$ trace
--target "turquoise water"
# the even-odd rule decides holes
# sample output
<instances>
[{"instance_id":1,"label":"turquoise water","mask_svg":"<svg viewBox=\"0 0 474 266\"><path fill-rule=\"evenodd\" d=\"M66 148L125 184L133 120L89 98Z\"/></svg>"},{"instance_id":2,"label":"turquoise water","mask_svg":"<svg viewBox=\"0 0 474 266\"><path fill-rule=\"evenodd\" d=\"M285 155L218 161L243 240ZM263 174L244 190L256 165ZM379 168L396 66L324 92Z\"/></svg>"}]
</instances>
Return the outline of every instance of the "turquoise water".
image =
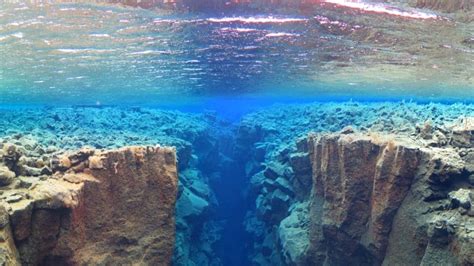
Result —
<instances>
[{"instance_id":1,"label":"turquoise water","mask_svg":"<svg viewBox=\"0 0 474 266\"><path fill-rule=\"evenodd\" d=\"M341 1L346 5L319 4L313 9L264 11L246 10L219 12L186 12L154 9L150 10L109 4L8 4L0 1L0 137L5 141L19 143L33 141L56 150L74 150L86 146L102 149L133 145L169 145L177 147L180 190L177 208L177 243L174 261L175 265L285 265L270 249L275 243L266 236L275 222L258 216L255 205L258 199L251 187L253 180L276 157L294 150L296 141L310 132L338 132L348 125L363 130L390 133L410 131L427 121L438 123L452 122L460 117L474 116L474 23L457 15L408 7L404 3L355 5L362 1ZM185 216L185 190L209 204L194 216Z\"/></svg>"}]
</instances>

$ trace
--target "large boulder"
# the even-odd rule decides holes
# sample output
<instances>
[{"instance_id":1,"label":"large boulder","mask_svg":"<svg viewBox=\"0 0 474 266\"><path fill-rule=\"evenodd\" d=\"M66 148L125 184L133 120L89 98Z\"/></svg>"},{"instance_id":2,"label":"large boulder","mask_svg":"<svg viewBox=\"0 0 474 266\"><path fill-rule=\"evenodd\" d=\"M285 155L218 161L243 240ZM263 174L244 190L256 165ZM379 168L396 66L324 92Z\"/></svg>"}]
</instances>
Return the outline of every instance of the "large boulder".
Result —
<instances>
[{"instance_id":1,"label":"large boulder","mask_svg":"<svg viewBox=\"0 0 474 266\"><path fill-rule=\"evenodd\" d=\"M297 203L294 207L289 216L282 220L278 229L278 235L281 245L284 258L287 265L308 265L309 261L308 262L309 238L309 208L307 203Z\"/></svg>"},{"instance_id":2,"label":"large boulder","mask_svg":"<svg viewBox=\"0 0 474 266\"><path fill-rule=\"evenodd\" d=\"M7 167L5 166L1 166L0 164L0 186L6 186L12 183L14 179L16 176L16 174Z\"/></svg>"}]
</instances>

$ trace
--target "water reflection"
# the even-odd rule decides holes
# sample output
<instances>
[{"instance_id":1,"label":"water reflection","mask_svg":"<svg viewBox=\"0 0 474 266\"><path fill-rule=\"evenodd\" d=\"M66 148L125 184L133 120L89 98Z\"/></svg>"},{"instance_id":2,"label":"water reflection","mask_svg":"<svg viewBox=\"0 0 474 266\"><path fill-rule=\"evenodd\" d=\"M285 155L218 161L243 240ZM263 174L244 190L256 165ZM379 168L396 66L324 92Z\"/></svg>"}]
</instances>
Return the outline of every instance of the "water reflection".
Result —
<instances>
[{"instance_id":1,"label":"water reflection","mask_svg":"<svg viewBox=\"0 0 474 266\"><path fill-rule=\"evenodd\" d=\"M421 11L390 9L379 10L381 6L330 0L330 5L339 4L343 9L330 6L316 11L310 15L248 15L230 16L180 15L107 5L71 4L34 6L22 5L6 5L0 9L0 51L2 60L0 64L0 102L65 102L69 101L108 102L130 100L155 102L168 95L231 95L249 93L301 94L311 96L346 94L353 98L374 94L390 97L411 97L472 98L474 93L472 76L474 59L472 47L462 41L473 37L468 35L473 25L429 18L430 14ZM371 11L367 13L354 13L354 9ZM422 20L413 19L416 14Z\"/></svg>"}]
</instances>

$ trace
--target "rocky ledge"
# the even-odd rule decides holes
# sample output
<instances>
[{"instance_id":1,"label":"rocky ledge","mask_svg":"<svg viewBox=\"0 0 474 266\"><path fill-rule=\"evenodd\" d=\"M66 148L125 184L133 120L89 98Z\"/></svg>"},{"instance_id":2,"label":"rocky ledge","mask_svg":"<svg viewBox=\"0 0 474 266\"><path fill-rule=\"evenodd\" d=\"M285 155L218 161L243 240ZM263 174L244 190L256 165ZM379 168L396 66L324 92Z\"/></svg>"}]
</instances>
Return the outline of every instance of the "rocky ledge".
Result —
<instances>
[{"instance_id":1,"label":"rocky ledge","mask_svg":"<svg viewBox=\"0 0 474 266\"><path fill-rule=\"evenodd\" d=\"M310 134L306 146L300 146L300 154L307 154L309 165L293 164L296 174L302 169L311 169L312 189L305 199L290 211L290 215L279 224L279 236L284 260L287 264L308 265L472 265L474 261L474 212L472 205L474 198L474 157L473 148L474 124L472 119L462 119L460 123L445 131L426 126L415 136L411 136L370 133L356 133L351 128L335 134Z\"/></svg>"},{"instance_id":2,"label":"rocky ledge","mask_svg":"<svg viewBox=\"0 0 474 266\"><path fill-rule=\"evenodd\" d=\"M471 207L474 194L472 175L473 158L471 137L473 128L461 132L461 143L454 133L450 141L454 146L438 147L434 148L425 146L422 141L396 136L382 136L375 134L341 134L317 136L310 136L309 142L313 181L313 188L310 199L310 220L308 257L315 264L341 265L351 263L358 265L470 265L474 262L474 211Z\"/></svg>"},{"instance_id":3,"label":"rocky ledge","mask_svg":"<svg viewBox=\"0 0 474 266\"><path fill-rule=\"evenodd\" d=\"M175 150L167 147L130 147L105 151L87 149L55 156L47 160L51 164L43 165L33 176L30 167L25 164L21 151L24 147L3 143L1 149L0 178L2 187L0 189L0 265L169 265L172 258L175 239L175 205L178 185Z\"/></svg>"}]
</instances>

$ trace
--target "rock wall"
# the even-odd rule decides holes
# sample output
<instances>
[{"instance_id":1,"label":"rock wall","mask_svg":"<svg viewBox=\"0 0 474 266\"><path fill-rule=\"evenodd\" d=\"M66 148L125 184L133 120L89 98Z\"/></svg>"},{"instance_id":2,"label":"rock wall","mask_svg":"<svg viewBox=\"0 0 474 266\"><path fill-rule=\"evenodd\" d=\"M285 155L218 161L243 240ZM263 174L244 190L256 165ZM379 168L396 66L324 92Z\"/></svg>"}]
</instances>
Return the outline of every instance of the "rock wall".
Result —
<instances>
[{"instance_id":1,"label":"rock wall","mask_svg":"<svg viewBox=\"0 0 474 266\"><path fill-rule=\"evenodd\" d=\"M34 108L21 111L0 110L0 143L15 143L17 151L11 160L19 160L17 172L18 176L38 176L52 172L49 161L54 161L55 167L64 168L58 165L60 161L54 156L61 155L66 150L78 150L84 147L94 147L98 149L112 149L127 146L152 146L159 142L165 146L176 147L178 174L179 172L176 217L176 247L173 264L180 265L215 263L220 259L214 251L221 234L222 222L215 214L218 210L218 199L214 192L215 181L221 179L221 163L232 148L232 126L224 122L212 112L206 112L199 114L136 107L130 108L101 107L97 108L85 107L74 107L70 108Z\"/></svg>"},{"instance_id":2,"label":"rock wall","mask_svg":"<svg viewBox=\"0 0 474 266\"><path fill-rule=\"evenodd\" d=\"M250 261L256 265L320 265L332 259L334 264L347 264L348 257L357 258L360 263L381 264L388 260L385 256L394 244L390 232L401 223L396 222L398 209L418 210L412 215L421 221L417 226L425 228L430 218L422 216L424 201L412 203L410 207L405 207L405 199L413 193L415 185L421 184L425 194L430 190L428 174L423 174L422 170L436 163L430 156L444 157L449 161L457 157L456 153L469 154L472 143L469 127L470 120L457 120L465 111L440 110L430 105L418 110L403 104L391 109L377 107L369 109L356 105L328 105L312 110L309 106L298 107L276 108L248 115L241 123L236 146L240 152L249 182L249 188L246 195L248 201L253 203L246 216L245 225L251 241L248 252ZM460 161L450 163L454 172L460 174L469 163ZM443 200L449 201L448 193L455 188L446 187ZM323 146L315 156L315 144ZM309 132L320 132L310 138L306 137ZM326 253L330 246L332 254ZM463 174L464 183L468 178ZM320 167L316 173L314 167Z\"/></svg>"},{"instance_id":3,"label":"rock wall","mask_svg":"<svg viewBox=\"0 0 474 266\"><path fill-rule=\"evenodd\" d=\"M470 148L459 148L455 128L450 139L453 146L447 145L443 147L431 148L409 138L385 137L378 135L339 134L335 135L311 136L309 142L313 175L313 188L310 200L310 245L308 254L312 264L344 265L349 263L354 265L471 265L474 261L474 217L474 212L471 208L474 192L473 183L469 178L473 173L470 168L473 162ZM464 129L462 139L468 139L471 148L474 144L471 137L472 129ZM467 147L465 141L462 147Z\"/></svg>"},{"instance_id":4,"label":"rock wall","mask_svg":"<svg viewBox=\"0 0 474 266\"><path fill-rule=\"evenodd\" d=\"M387 141L379 141L374 137L351 135L333 135L318 137L314 136L310 137L311 157L313 173L312 218L314 217L312 224L313 250L325 260L318 261L319 265L325 261L331 265L339 265L351 261L361 265L380 265L383 260L388 243L389 236L395 214L408 192L421 161L420 149L415 146L402 145L393 140ZM313 244L324 241L324 245Z\"/></svg>"},{"instance_id":5,"label":"rock wall","mask_svg":"<svg viewBox=\"0 0 474 266\"><path fill-rule=\"evenodd\" d=\"M177 191L177 174L175 149L159 147L131 147L108 151L85 150L56 157L49 167L53 173L40 175L36 177L19 175L13 171L14 177L9 185L1 188L1 202L4 209L2 213L2 233L5 241L1 243L1 260L10 265L91 265L106 264L111 265L128 264L169 265L172 259L175 239L175 206ZM4 145L3 161L11 171L23 167L19 161L11 158L18 157L12 145Z\"/></svg>"},{"instance_id":6,"label":"rock wall","mask_svg":"<svg viewBox=\"0 0 474 266\"><path fill-rule=\"evenodd\" d=\"M177 164L174 150L167 148L129 148L110 151L87 149L65 154L61 151L35 143L28 135L12 134L0 144L0 261L8 265L109 264L169 264L175 246L173 264L178 265L222 265L238 255L229 245L242 242L249 262L255 265L335 265L344 264L409 265L427 264L468 265L473 263L473 215L472 204L474 177L474 120L466 118L453 123L462 113L474 113L472 108L461 105L445 106L431 105L421 106L402 103L393 106L350 103L275 108L247 115L241 122L235 141L232 130L210 130L209 126L197 127L200 123L163 130L166 137L180 136L169 141L175 143L179 159ZM218 181L236 177L243 174L249 182L243 201L251 205L242 208L247 211L244 224L247 236L236 225L231 232L222 233L222 221L230 217L213 215L218 203L212 190L224 189ZM227 193L241 194L242 187L228 182ZM144 117L149 113L139 112L132 117ZM223 170L236 173L224 176ZM226 201L220 208L229 208ZM233 128L229 123L221 127ZM231 195L220 195L224 200ZM176 175L179 167L179 185ZM173 207L176 200L176 214Z\"/></svg>"}]
</instances>

